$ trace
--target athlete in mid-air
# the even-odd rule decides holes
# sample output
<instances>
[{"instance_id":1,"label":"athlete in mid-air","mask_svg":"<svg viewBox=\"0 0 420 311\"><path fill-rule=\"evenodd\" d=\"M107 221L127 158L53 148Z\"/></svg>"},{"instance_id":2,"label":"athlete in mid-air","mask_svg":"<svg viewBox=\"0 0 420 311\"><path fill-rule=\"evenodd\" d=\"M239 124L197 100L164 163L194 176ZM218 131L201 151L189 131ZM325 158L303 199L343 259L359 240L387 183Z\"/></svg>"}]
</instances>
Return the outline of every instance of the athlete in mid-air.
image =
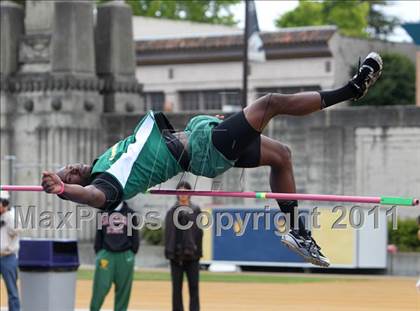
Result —
<instances>
[{"instance_id":1,"label":"athlete in mid-air","mask_svg":"<svg viewBox=\"0 0 420 311\"><path fill-rule=\"evenodd\" d=\"M333 90L306 92L290 95L271 93L260 98L239 112L224 120L211 116L200 115L191 119L183 131L176 133L163 114L155 114L151 111L139 122L132 135L118 142L95 160L92 165L79 164L69 165L55 173L44 172L42 178L42 186L47 193L56 194L62 198L101 209L110 210L116 207L123 200L129 199L137 194L146 192L149 188L166 181L181 172L187 171L197 175L213 178L233 167L248 168L263 166L270 166L271 170L269 179L272 192L291 193L296 192L290 149L279 142L261 134L268 122L275 116L284 115L303 116L326 108L343 101L361 99L380 76L382 69L382 58L373 52L366 57L355 76L343 87ZM294 223L297 201L277 200L280 210L290 216L290 232L282 237L283 242L307 261L320 266L329 266L329 260L323 254L300 218Z\"/></svg>"}]
</instances>

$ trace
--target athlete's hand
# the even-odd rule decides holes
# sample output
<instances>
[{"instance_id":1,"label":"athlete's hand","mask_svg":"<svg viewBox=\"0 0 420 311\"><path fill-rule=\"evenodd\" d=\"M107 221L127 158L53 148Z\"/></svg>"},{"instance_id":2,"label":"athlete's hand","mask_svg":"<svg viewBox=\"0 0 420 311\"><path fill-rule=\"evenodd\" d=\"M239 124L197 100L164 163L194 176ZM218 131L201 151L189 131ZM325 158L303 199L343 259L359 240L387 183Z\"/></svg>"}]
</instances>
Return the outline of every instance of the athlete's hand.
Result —
<instances>
[{"instance_id":1,"label":"athlete's hand","mask_svg":"<svg viewBox=\"0 0 420 311\"><path fill-rule=\"evenodd\" d=\"M64 184L61 180L56 174L52 172L44 171L42 174L42 182L41 184L45 192L53 194L60 194L63 192L64 188Z\"/></svg>"},{"instance_id":2,"label":"athlete's hand","mask_svg":"<svg viewBox=\"0 0 420 311\"><path fill-rule=\"evenodd\" d=\"M218 119L223 120L224 119L224 115L220 115L218 114L216 115L215 115Z\"/></svg>"}]
</instances>

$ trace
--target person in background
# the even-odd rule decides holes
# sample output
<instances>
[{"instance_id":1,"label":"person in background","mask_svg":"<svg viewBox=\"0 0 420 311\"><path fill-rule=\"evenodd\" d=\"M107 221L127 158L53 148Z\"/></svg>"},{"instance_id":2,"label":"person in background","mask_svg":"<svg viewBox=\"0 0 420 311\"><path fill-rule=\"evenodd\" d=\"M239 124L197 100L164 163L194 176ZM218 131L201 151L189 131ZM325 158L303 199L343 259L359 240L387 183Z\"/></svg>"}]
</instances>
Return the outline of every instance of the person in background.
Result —
<instances>
[{"instance_id":1,"label":"person in background","mask_svg":"<svg viewBox=\"0 0 420 311\"><path fill-rule=\"evenodd\" d=\"M418 240L420 241L420 216L418 216L417 221L418 228L417 235ZM420 278L419 278L416 285L418 291L420 291Z\"/></svg>"},{"instance_id":2,"label":"person in background","mask_svg":"<svg viewBox=\"0 0 420 311\"><path fill-rule=\"evenodd\" d=\"M137 217L127 217L134 212L124 200L116 209L110 212L105 212L100 215L101 226L96 233L94 248L96 253L96 266L93 285L93 292L90 307L90 311L99 311L111 287L112 283L115 283L115 292L114 311L125 311L128 307L131 292L135 262L135 255L138 251L139 247L139 231L133 227L138 227L138 221ZM130 236L128 229L128 222L131 218L133 222L132 233Z\"/></svg>"},{"instance_id":3,"label":"person in background","mask_svg":"<svg viewBox=\"0 0 420 311\"><path fill-rule=\"evenodd\" d=\"M202 245L203 231L197 226L196 221L197 217L201 212L200 208L196 205L192 204L189 196L178 196L175 204L168 212L165 219L165 257L170 260L172 284L172 311L180 311L184 310L183 305L182 293L183 277L185 272L187 276L190 296L190 311L197 311L200 309L199 304L199 260L202 255ZM185 226L191 221L193 225L188 229L181 230L176 224L174 220L174 215L177 209L182 206L190 208L193 212L181 211L178 215L178 224ZM187 182L181 181L175 188L181 190L191 190L191 185Z\"/></svg>"},{"instance_id":4,"label":"person in background","mask_svg":"<svg viewBox=\"0 0 420 311\"><path fill-rule=\"evenodd\" d=\"M4 280L7 289L8 299L8 311L20 311L20 302L17 284L18 272L18 266L17 255L19 248L19 235L18 237L19 230L15 225L15 215L13 211L9 209L9 193L5 191L0 191L0 273Z\"/></svg>"}]
</instances>

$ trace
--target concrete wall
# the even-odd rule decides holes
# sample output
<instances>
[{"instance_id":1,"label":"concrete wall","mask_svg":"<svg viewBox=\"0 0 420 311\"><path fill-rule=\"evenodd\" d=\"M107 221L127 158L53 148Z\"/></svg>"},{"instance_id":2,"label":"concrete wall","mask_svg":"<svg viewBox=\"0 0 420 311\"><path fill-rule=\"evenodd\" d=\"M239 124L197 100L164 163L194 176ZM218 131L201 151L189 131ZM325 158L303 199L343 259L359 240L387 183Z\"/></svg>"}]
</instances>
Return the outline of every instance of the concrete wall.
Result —
<instances>
[{"instance_id":1,"label":"concrete wall","mask_svg":"<svg viewBox=\"0 0 420 311\"><path fill-rule=\"evenodd\" d=\"M411 253L407 252L407 253L388 254L388 261L387 273L392 275L409 276L420 276L420 254L412 252Z\"/></svg>"}]
</instances>

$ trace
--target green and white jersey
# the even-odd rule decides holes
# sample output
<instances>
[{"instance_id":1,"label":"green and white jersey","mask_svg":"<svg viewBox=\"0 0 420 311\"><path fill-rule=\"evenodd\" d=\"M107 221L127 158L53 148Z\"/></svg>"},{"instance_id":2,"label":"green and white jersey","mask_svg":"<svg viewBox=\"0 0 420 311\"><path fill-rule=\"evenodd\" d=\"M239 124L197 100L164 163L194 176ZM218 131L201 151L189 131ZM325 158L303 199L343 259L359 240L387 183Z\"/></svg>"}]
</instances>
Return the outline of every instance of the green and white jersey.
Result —
<instances>
[{"instance_id":1,"label":"green and white jersey","mask_svg":"<svg viewBox=\"0 0 420 311\"><path fill-rule=\"evenodd\" d=\"M120 184L123 190L123 199L129 199L139 193L144 193L150 188L167 180L179 173L182 169L168 148L156 123L153 112L149 111L136 127L133 134L115 144L99 157L95 163L92 170L92 176L101 173L106 173L110 174L116 178Z\"/></svg>"}]
</instances>

